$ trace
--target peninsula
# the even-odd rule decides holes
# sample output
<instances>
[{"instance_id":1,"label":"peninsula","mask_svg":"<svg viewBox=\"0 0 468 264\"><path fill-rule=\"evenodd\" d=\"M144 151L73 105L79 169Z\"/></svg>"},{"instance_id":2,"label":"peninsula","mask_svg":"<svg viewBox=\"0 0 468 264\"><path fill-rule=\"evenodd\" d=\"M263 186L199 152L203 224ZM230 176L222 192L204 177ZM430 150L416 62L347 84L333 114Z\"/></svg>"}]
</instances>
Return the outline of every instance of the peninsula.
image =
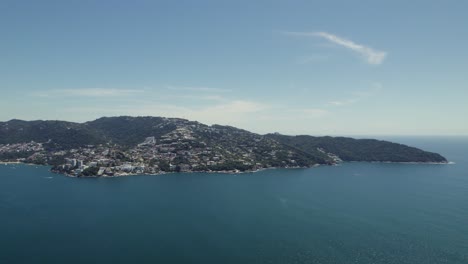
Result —
<instances>
[{"instance_id":1,"label":"peninsula","mask_svg":"<svg viewBox=\"0 0 468 264\"><path fill-rule=\"evenodd\" d=\"M406 162L447 163L446 159L441 155L400 144L372 139L357 139L342 137L287 136L278 133L262 135L229 126L214 125L210 126L198 122L177 118L120 116L122 117L104 117L90 122L80 123L61 121L33 121L11 120L7 122L0 122L0 162L21 162L52 166L52 171L78 177L116 176L138 174L155 174L169 172L243 172L275 167L288 168L335 164L348 161L381 162Z\"/></svg>"}]
</instances>

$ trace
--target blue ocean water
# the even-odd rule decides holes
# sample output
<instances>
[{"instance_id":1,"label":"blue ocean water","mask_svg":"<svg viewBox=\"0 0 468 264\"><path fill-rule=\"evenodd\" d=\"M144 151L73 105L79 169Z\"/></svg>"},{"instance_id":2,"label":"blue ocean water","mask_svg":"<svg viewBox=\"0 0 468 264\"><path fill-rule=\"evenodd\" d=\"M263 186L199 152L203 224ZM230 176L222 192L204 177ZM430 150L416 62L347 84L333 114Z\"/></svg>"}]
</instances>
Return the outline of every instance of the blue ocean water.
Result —
<instances>
[{"instance_id":1,"label":"blue ocean water","mask_svg":"<svg viewBox=\"0 0 468 264\"><path fill-rule=\"evenodd\" d=\"M20 165L0 165L0 263L399 263L423 264L438 263L468 263L468 138L457 137L451 138L390 138L395 141L438 152L456 163L450 165L363 163L346 163L339 166L304 169L268 170L256 173L232 175L224 174L174 174L155 176L77 179L50 173L47 167Z\"/></svg>"}]
</instances>

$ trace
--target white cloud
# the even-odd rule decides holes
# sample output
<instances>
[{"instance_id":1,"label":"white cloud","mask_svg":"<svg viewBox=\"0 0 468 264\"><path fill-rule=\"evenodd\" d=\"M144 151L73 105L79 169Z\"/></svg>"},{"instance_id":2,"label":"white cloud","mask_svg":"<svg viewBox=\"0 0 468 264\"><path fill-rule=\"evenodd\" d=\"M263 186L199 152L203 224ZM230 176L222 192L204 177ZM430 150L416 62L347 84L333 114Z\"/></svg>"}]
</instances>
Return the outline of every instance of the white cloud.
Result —
<instances>
[{"instance_id":1,"label":"white cloud","mask_svg":"<svg viewBox=\"0 0 468 264\"><path fill-rule=\"evenodd\" d=\"M302 118L320 118L324 116L329 114L330 112L324 109L314 108L308 108L304 109L300 109L292 110L290 111L293 112L296 114L300 114Z\"/></svg>"},{"instance_id":2,"label":"white cloud","mask_svg":"<svg viewBox=\"0 0 468 264\"><path fill-rule=\"evenodd\" d=\"M278 129L278 121L284 128L318 119L329 114L327 110L312 108L291 107L286 105L281 105L260 101L253 100L249 98L232 98L225 93L231 90L203 87L183 87L165 86L160 88L145 87L140 90L134 89L109 89L99 88L46 90L35 96L47 96L45 99L60 98L59 103L67 105L63 110L56 114L55 119L64 119L72 121L87 121L104 116L119 116L123 115L138 116L156 116L184 118L207 124L216 124L229 125L262 133L270 132L268 127ZM76 98L80 102L71 104L68 100ZM94 100L85 100L92 97Z\"/></svg>"},{"instance_id":3,"label":"white cloud","mask_svg":"<svg viewBox=\"0 0 468 264\"><path fill-rule=\"evenodd\" d=\"M182 93L178 92L180 93L157 93L157 97L155 94L152 95L158 98L156 99L159 100L171 100L178 103L178 104L187 103L199 102L204 101L225 102L229 101L229 99L223 96L215 94L195 93L197 94L189 93ZM150 94L146 97L149 98Z\"/></svg>"},{"instance_id":4,"label":"white cloud","mask_svg":"<svg viewBox=\"0 0 468 264\"><path fill-rule=\"evenodd\" d=\"M35 96L44 97L107 97L126 96L141 93L145 90L133 89L124 89L102 88L79 88L77 89L62 89L48 90L32 94Z\"/></svg>"},{"instance_id":5,"label":"white cloud","mask_svg":"<svg viewBox=\"0 0 468 264\"><path fill-rule=\"evenodd\" d=\"M185 87L173 86L164 86L166 87L159 88L145 87L141 89L128 89L106 88L80 88L52 89L39 91L31 93L31 96L48 98L55 97L127 97L136 95L140 95L147 92L147 96L158 94L158 98L166 97L168 98L201 100L222 101L227 101L224 97L218 94L231 92L233 90L226 89L205 87L183 86Z\"/></svg>"},{"instance_id":6,"label":"white cloud","mask_svg":"<svg viewBox=\"0 0 468 264\"><path fill-rule=\"evenodd\" d=\"M355 52L359 54L364 57L368 64L378 65L381 64L386 59L387 53L383 51L375 50L369 47L364 45L358 44L352 41L326 32L284 32L285 34L294 36L317 37L323 38L335 44L342 46Z\"/></svg>"},{"instance_id":7,"label":"white cloud","mask_svg":"<svg viewBox=\"0 0 468 264\"><path fill-rule=\"evenodd\" d=\"M330 105L338 106L349 105L347 104L352 104L358 101L358 99L349 99L345 100L333 101L329 102Z\"/></svg>"},{"instance_id":8,"label":"white cloud","mask_svg":"<svg viewBox=\"0 0 468 264\"><path fill-rule=\"evenodd\" d=\"M67 112L83 115L96 115L94 118L105 116L130 115L135 116L154 116L175 117L198 121L208 124L219 124L242 125L244 120L251 119L254 114L261 112L269 108L269 106L265 104L257 102L244 100L235 100L222 103L215 104L202 107L194 107L182 106L175 104L164 104L151 102L141 103L137 105L117 105L111 108L99 107L71 107L66 109Z\"/></svg>"},{"instance_id":9,"label":"white cloud","mask_svg":"<svg viewBox=\"0 0 468 264\"><path fill-rule=\"evenodd\" d=\"M216 88L206 87L194 87L188 86L190 87L169 86L166 86L166 88L170 90L181 91L201 92L220 93L230 92L233 90L227 89Z\"/></svg>"}]
</instances>

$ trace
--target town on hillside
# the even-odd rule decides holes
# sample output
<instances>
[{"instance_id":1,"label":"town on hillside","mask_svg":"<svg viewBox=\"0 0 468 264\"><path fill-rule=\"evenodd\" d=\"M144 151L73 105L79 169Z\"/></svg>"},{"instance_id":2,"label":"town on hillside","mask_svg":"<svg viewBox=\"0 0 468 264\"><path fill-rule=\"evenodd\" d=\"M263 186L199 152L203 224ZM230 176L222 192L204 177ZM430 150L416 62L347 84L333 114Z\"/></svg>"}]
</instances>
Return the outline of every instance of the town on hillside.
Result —
<instances>
[{"instance_id":1,"label":"town on hillside","mask_svg":"<svg viewBox=\"0 0 468 264\"><path fill-rule=\"evenodd\" d=\"M0 157L4 160L38 164L46 164L53 165L52 171L73 176L119 176L137 174L156 174L170 172L208 172L212 171L237 173L247 171L254 171L265 168L274 167L300 167L314 165L296 161L297 154L292 150L285 150L278 144L261 136L255 136L244 141L240 144L231 144L227 142L218 144L208 143L197 138L193 133L194 127L181 126L157 139L153 136L147 138L142 142L131 148L125 148L116 144L87 145L77 148L47 151L42 143L35 142L0 145ZM203 127L205 133L219 133L219 129L211 127ZM260 141L268 141L263 145ZM333 157L337 162L340 158ZM222 138L216 141L223 142Z\"/></svg>"}]
</instances>

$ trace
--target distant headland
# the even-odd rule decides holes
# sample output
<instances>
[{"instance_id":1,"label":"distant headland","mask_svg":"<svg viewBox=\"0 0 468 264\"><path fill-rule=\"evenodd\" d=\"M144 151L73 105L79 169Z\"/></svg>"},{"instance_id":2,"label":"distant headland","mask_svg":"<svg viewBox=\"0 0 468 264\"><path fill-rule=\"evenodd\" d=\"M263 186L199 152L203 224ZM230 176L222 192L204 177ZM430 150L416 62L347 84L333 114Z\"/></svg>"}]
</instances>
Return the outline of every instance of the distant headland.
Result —
<instances>
[{"instance_id":1,"label":"distant headland","mask_svg":"<svg viewBox=\"0 0 468 264\"><path fill-rule=\"evenodd\" d=\"M320 165L332 165L346 161L382 162L448 163L446 159L439 154L425 151L405 145L373 139L356 139L345 137L286 136L277 133L262 135L229 126L215 125L209 126L198 122L177 118L120 116L122 117L104 117L90 122L80 123L61 121L33 121L11 120L7 122L0 122L0 162L20 162L53 166L51 171L79 177L116 176L139 174L155 174L171 172L222 172L237 173L277 167L284 168L310 167Z\"/></svg>"}]
</instances>

